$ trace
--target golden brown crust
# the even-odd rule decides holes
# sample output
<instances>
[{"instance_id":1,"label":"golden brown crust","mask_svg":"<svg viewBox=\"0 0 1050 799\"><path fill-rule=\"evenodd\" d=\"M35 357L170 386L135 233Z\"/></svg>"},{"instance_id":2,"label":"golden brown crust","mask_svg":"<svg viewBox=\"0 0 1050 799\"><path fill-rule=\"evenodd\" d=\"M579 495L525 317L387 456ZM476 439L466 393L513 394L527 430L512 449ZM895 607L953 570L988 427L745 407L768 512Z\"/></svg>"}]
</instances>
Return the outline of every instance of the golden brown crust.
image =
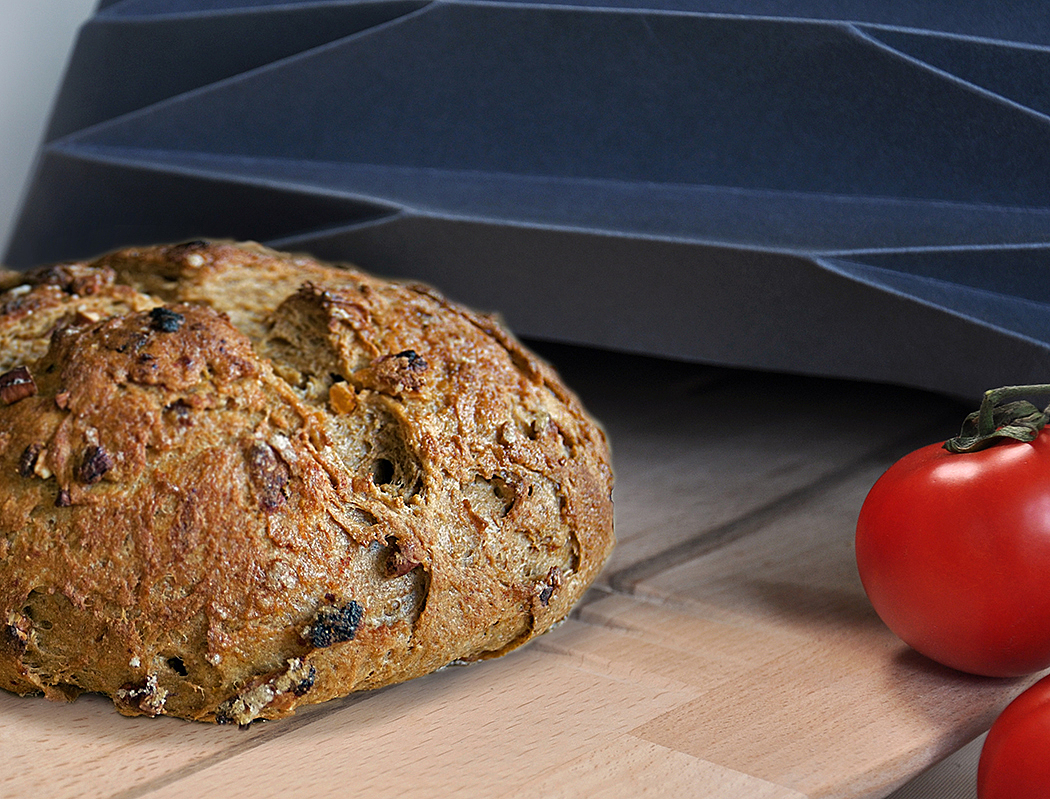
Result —
<instances>
[{"instance_id":1,"label":"golden brown crust","mask_svg":"<svg viewBox=\"0 0 1050 799\"><path fill-rule=\"evenodd\" d=\"M17 277L3 275L0 314L0 688L69 699L86 690L111 695L120 712L244 723L288 715L298 706L419 676L456 660L482 660L518 646L563 618L602 566L613 545L610 465L604 436L549 367L529 353L492 318L467 311L425 287L394 283L252 245L196 243L115 252L90 264L68 264Z\"/></svg>"}]
</instances>

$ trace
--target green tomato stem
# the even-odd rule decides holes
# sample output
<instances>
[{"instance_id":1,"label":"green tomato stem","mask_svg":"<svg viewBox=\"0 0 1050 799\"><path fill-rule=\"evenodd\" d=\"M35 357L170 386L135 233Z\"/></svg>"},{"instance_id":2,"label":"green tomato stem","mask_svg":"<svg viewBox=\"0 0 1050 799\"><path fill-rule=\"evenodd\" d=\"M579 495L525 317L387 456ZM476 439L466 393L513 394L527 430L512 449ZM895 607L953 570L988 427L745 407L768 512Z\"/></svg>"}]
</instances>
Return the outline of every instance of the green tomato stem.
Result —
<instances>
[{"instance_id":1,"label":"green tomato stem","mask_svg":"<svg viewBox=\"0 0 1050 799\"><path fill-rule=\"evenodd\" d=\"M1035 385L1009 386L989 390L984 393L979 410L966 417L959 435L945 442L944 448L953 453L965 453L983 449L1004 439L1028 442L1034 440L1050 418L1050 406L1042 411L1023 397L1041 394L1050 394L1050 383Z\"/></svg>"}]
</instances>

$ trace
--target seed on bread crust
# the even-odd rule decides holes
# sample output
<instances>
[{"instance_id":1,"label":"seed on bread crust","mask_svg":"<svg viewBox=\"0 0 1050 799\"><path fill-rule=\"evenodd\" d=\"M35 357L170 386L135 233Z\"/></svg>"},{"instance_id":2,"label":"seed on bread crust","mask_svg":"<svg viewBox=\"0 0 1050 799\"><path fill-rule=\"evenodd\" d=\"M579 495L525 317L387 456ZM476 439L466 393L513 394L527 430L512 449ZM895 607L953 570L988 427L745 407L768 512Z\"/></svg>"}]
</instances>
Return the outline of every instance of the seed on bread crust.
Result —
<instances>
[{"instance_id":1,"label":"seed on bread crust","mask_svg":"<svg viewBox=\"0 0 1050 799\"><path fill-rule=\"evenodd\" d=\"M108 453L101 447L97 445L89 445L84 453L78 471L78 479L84 484L92 484L100 480L113 466L113 462Z\"/></svg>"},{"instance_id":2,"label":"seed on bread crust","mask_svg":"<svg viewBox=\"0 0 1050 799\"><path fill-rule=\"evenodd\" d=\"M26 446L19 460L18 471L19 475L23 477L29 477L33 475L35 471L40 453L43 448L42 445L33 443Z\"/></svg>"},{"instance_id":3,"label":"seed on bread crust","mask_svg":"<svg viewBox=\"0 0 1050 799\"><path fill-rule=\"evenodd\" d=\"M29 371L25 366L19 366L0 375L0 402L9 405L29 397L34 396L37 392L36 382Z\"/></svg>"}]
</instances>

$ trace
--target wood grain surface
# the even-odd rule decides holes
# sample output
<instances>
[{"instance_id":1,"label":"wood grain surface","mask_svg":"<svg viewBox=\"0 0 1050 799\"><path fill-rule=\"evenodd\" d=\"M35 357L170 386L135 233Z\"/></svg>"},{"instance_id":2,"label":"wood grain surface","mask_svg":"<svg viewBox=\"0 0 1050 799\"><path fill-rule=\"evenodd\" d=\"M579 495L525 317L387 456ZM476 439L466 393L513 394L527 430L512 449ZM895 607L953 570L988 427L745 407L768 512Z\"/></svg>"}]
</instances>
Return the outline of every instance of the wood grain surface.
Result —
<instances>
[{"instance_id":1,"label":"wood grain surface","mask_svg":"<svg viewBox=\"0 0 1050 799\"><path fill-rule=\"evenodd\" d=\"M952 435L967 408L944 398L902 389L715 369L551 345L538 345L605 425L613 444L619 545L604 574L565 623L526 647L495 661L447 669L409 683L301 710L294 718L237 729L167 719L123 718L99 697L86 696L69 705L0 693L0 797L89 797L180 799L286 796L449 797L703 797L794 799L882 797L981 734L1010 699L1033 680L984 680L944 669L909 650L882 625L867 603L854 568L852 541L857 512L870 485L894 459L913 447Z\"/></svg>"}]
</instances>

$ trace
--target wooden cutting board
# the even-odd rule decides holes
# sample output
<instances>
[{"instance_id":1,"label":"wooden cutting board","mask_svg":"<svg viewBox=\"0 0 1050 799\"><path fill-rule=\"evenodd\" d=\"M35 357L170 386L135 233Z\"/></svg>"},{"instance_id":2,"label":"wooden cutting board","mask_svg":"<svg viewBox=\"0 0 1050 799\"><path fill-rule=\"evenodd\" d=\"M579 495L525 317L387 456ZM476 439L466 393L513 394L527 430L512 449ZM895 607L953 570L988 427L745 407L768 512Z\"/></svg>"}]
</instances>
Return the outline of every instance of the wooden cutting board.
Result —
<instances>
[{"instance_id":1,"label":"wooden cutting board","mask_svg":"<svg viewBox=\"0 0 1050 799\"><path fill-rule=\"evenodd\" d=\"M855 519L864 495L881 472L904 451L952 434L966 409L948 400L906 390L719 370L547 345L544 350L606 426L615 452L618 547L600 580L565 624L505 658L441 672L401 685L303 710L291 719L236 729L166 719L124 719L99 697L83 697L71 705L0 693L0 796L166 798L299 796L428 797L712 797L770 799L882 796L983 732L1008 701L1033 680L990 680L955 673L914 654L888 631L870 609L855 573L852 546Z\"/></svg>"}]
</instances>

